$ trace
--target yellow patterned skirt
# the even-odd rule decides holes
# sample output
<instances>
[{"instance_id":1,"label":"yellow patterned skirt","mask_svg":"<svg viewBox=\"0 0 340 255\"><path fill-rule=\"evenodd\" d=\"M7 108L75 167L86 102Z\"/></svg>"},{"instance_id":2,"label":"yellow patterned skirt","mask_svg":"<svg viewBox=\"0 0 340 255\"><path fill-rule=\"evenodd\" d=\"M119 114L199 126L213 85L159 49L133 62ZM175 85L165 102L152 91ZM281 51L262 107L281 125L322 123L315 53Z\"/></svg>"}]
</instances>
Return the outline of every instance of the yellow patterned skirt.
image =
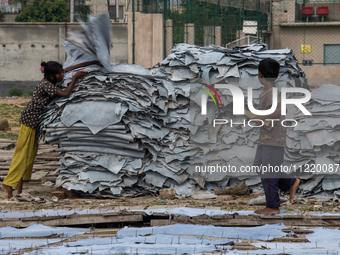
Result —
<instances>
[{"instance_id":1,"label":"yellow patterned skirt","mask_svg":"<svg viewBox=\"0 0 340 255\"><path fill-rule=\"evenodd\" d=\"M20 130L18 139L11 165L8 173L3 182L6 186L17 187L17 186L22 178L26 180L30 180L32 172L34 160L36 156L38 148L38 142L36 136L36 131L35 129L22 124L20 124Z\"/></svg>"}]
</instances>

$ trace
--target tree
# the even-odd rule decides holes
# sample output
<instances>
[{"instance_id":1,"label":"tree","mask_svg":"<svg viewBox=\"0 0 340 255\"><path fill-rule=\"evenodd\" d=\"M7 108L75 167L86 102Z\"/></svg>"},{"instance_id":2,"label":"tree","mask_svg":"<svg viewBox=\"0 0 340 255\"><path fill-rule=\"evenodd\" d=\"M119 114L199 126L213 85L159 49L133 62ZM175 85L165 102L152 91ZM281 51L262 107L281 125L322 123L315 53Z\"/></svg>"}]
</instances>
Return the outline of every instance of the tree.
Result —
<instances>
[{"instance_id":1,"label":"tree","mask_svg":"<svg viewBox=\"0 0 340 255\"><path fill-rule=\"evenodd\" d=\"M67 4L66 0L33 0L28 5L27 3L25 7L21 8L21 13L16 17L15 21L18 22L65 22L69 20L68 15Z\"/></svg>"},{"instance_id":2,"label":"tree","mask_svg":"<svg viewBox=\"0 0 340 255\"><path fill-rule=\"evenodd\" d=\"M20 7L23 8L28 6L29 2L29 0L11 0L12 4L15 4L13 5L18 6L20 3Z\"/></svg>"}]
</instances>

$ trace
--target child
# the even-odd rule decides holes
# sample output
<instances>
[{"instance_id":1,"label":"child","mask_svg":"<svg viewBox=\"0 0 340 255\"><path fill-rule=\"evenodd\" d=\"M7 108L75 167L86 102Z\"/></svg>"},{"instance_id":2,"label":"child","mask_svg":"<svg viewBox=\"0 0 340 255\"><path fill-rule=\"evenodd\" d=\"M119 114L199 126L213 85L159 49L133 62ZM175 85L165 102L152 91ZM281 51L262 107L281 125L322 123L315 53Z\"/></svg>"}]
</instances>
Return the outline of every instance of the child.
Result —
<instances>
[{"instance_id":1,"label":"child","mask_svg":"<svg viewBox=\"0 0 340 255\"><path fill-rule=\"evenodd\" d=\"M12 187L17 187L17 194L21 194L23 179L30 180L32 172L33 164L38 148L38 142L36 136L36 125L45 105L46 105L51 101L53 96L58 95L64 97L69 97L75 85L77 80L88 73L84 71L78 71L74 76L67 88L63 90L55 86L56 83L63 81L64 72L94 64L101 65L98 61L87 62L63 69L61 64L54 61L50 61L46 63L42 61L40 71L44 73L44 77L40 82L35 89L31 100L22 112L20 120L20 130L18 140L15 151L9 171L2 184L1 187L5 192L9 200L12 196Z\"/></svg>"},{"instance_id":2,"label":"child","mask_svg":"<svg viewBox=\"0 0 340 255\"><path fill-rule=\"evenodd\" d=\"M285 129L279 121L274 121L275 124L273 128L269 130L264 127L261 127L260 132L260 137L253 165L261 167L262 166L271 166L273 167L282 165L284 156L284 149L286 142L286 136ZM257 214L268 214L272 213L279 214L280 200L278 193L279 189L283 191L290 191L290 202L292 203L296 190L301 180L292 177L284 173L270 173L264 174L260 173L263 188L265 192L266 202L266 208L254 211ZM260 96L259 110L271 109L273 95L272 94L272 90L275 86L275 81L279 75L280 64L276 61L267 57L261 61L258 68L259 69L258 76L260 82L264 87L263 91ZM279 93L278 94L278 102L276 110L270 115L255 116L254 119L258 119L262 120L269 119L278 119L282 120L281 113L281 105Z\"/></svg>"}]
</instances>

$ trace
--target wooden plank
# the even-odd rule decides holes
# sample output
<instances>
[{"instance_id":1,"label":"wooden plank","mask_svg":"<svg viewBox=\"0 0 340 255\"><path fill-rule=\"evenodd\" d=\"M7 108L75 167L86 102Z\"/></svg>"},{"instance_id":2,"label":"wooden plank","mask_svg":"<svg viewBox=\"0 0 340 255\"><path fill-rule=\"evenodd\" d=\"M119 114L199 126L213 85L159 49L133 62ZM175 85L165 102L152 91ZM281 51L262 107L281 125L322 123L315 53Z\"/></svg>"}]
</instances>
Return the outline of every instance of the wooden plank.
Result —
<instances>
[{"instance_id":1,"label":"wooden plank","mask_svg":"<svg viewBox=\"0 0 340 255\"><path fill-rule=\"evenodd\" d=\"M41 155L42 156L38 156L37 155L36 160L49 161L58 161L62 158L60 157L51 156L45 155L46 156Z\"/></svg>"},{"instance_id":2,"label":"wooden plank","mask_svg":"<svg viewBox=\"0 0 340 255\"><path fill-rule=\"evenodd\" d=\"M150 221L150 225L151 227L158 226L165 226L167 225L178 224L174 221L169 221L169 219L151 219Z\"/></svg>"},{"instance_id":3,"label":"wooden plank","mask_svg":"<svg viewBox=\"0 0 340 255\"><path fill-rule=\"evenodd\" d=\"M33 170L56 170L60 165L59 166L55 166L41 165L34 165L33 168ZM10 166L1 166L0 164L0 170L8 170Z\"/></svg>"},{"instance_id":4,"label":"wooden plank","mask_svg":"<svg viewBox=\"0 0 340 255\"><path fill-rule=\"evenodd\" d=\"M57 177L60 175L56 172L50 172L45 176L48 177Z\"/></svg>"},{"instance_id":5,"label":"wooden plank","mask_svg":"<svg viewBox=\"0 0 340 255\"><path fill-rule=\"evenodd\" d=\"M328 216L317 216L315 217L320 217L320 219L325 220L340 220L340 216L335 216L337 215L332 216L330 215Z\"/></svg>"},{"instance_id":6,"label":"wooden plank","mask_svg":"<svg viewBox=\"0 0 340 255\"><path fill-rule=\"evenodd\" d=\"M47 221L44 221L44 225L54 226L75 225L90 224L107 223L111 223L132 222L143 222L143 216L141 215L125 215L107 216L103 216L102 214L99 214L95 215L81 215L81 217L78 216L80 215L72 215L66 216L66 218Z\"/></svg>"},{"instance_id":7,"label":"wooden plank","mask_svg":"<svg viewBox=\"0 0 340 255\"><path fill-rule=\"evenodd\" d=\"M1 155L2 152L0 152L1 157L0 155L0 161L3 162L10 160L11 161L13 157L13 155L8 155L10 156L6 155Z\"/></svg>"},{"instance_id":8,"label":"wooden plank","mask_svg":"<svg viewBox=\"0 0 340 255\"><path fill-rule=\"evenodd\" d=\"M283 218L281 216L269 215L258 215L256 216L262 219L277 219L278 220Z\"/></svg>"},{"instance_id":9,"label":"wooden plank","mask_svg":"<svg viewBox=\"0 0 340 255\"><path fill-rule=\"evenodd\" d=\"M7 142L8 143L12 142L16 143L17 141L17 139L7 138L9 139L4 138L0 138L0 142Z\"/></svg>"},{"instance_id":10,"label":"wooden plank","mask_svg":"<svg viewBox=\"0 0 340 255\"><path fill-rule=\"evenodd\" d=\"M305 217L302 215L283 215L282 218L285 219L302 219Z\"/></svg>"},{"instance_id":11,"label":"wooden plank","mask_svg":"<svg viewBox=\"0 0 340 255\"><path fill-rule=\"evenodd\" d=\"M111 223L132 222L143 222L143 215L141 214L126 215L104 216L101 214L89 214L87 215L72 215L62 216L40 217L31 217L25 218L21 218L1 219L0 223L0 227L10 226L15 227L19 226L22 227L27 227L34 223L38 224L40 223L46 226L73 226L87 224Z\"/></svg>"},{"instance_id":12,"label":"wooden plank","mask_svg":"<svg viewBox=\"0 0 340 255\"><path fill-rule=\"evenodd\" d=\"M61 164L61 162L57 161L36 161L35 160L34 165L38 165L42 166L40 165L51 166L58 166L58 168Z\"/></svg>"},{"instance_id":13,"label":"wooden plank","mask_svg":"<svg viewBox=\"0 0 340 255\"><path fill-rule=\"evenodd\" d=\"M232 215L215 215L217 216L213 216L212 219L215 220L221 220L228 219L232 219L235 217Z\"/></svg>"},{"instance_id":14,"label":"wooden plank","mask_svg":"<svg viewBox=\"0 0 340 255\"><path fill-rule=\"evenodd\" d=\"M57 166L41 165L40 165L34 165L33 168L35 170L55 170L61 165Z\"/></svg>"},{"instance_id":15,"label":"wooden plank","mask_svg":"<svg viewBox=\"0 0 340 255\"><path fill-rule=\"evenodd\" d=\"M103 213L101 214L105 217L111 216L126 215L126 216L131 215L140 215L144 216L147 215L143 212L136 211L138 212L123 212L125 213L119 212L115 212Z\"/></svg>"},{"instance_id":16,"label":"wooden plank","mask_svg":"<svg viewBox=\"0 0 340 255\"><path fill-rule=\"evenodd\" d=\"M259 226L264 225L262 222L257 219L253 217L251 218L243 218L239 219L235 218L229 218L213 219L208 216L209 218L196 217L178 216L174 216L172 220L171 218L171 223L176 224L174 223L189 224L212 225L219 226Z\"/></svg>"},{"instance_id":17,"label":"wooden plank","mask_svg":"<svg viewBox=\"0 0 340 255\"><path fill-rule=\"evenodd\" d=\"M8 143L0 142L0 148L6 148L10 146L15 146L15 143Z\"/></svg>"},{"instance_id":18,"label":"wooden plank","mask_svg":"<svg viewBox=\"0 0 340 255\"><path fill-rule=\"evenodd\" d=\"M42 178L43 180L47 181L56 182L57 177L56 176L48 177L50 176L46 176Z\"/></svg>"},{"instance_id":19,"label":"wooden plank","mask_svg":"<svg viewBox=\"0 0 340 255\"><path fill-rule=\"evenodd\" d=\"M3 155L7 156L11 155L15 155L14 154L15 149L11 149L13 150L0 150L0 154ZM52 152L56 149L54 148L45 148L47 149L42 149L40 150L39 148L38 153L39 154Z\"/></svg>"},{"instance_id":20,"label":"wooden plank","mask_svg":"<svg viewBox=\"0 0 340 255\"><path fill-rule=\"evenodd\" d=\"M314 231L305 229L292 229L288 228L290 229L282 229L281 231L285 232L286 233L294 232L296 234L307 234L314 233Z\"/></svg>"},{"instance_id":21,"label":"wooden plank","mask_svg":"<svg viewBox=\"0 0 340 255\"><path fill-rule=\"evenodd\" d=\"M52 220L64 218L67 216L48 216L44 217L35 216L31 217L21 218L21 221L43 221Z\"/></svg>"},{"instance_id":22,"label":"wooden plank","mask_svg":"<svg viewBox=\"0 0 340 255\"><path fill-rule=\"evenodd\" d=\"M214 218L206 217L196 217L178 216L174 216L171 220L171 224L179 223L186 224L196 224L207 225L224 226L228 226L232 227L235 226L241 227L250 226L261 226L267 224L273 224L282 223L288 226L296 226L300 227L307 226L332 226L336 227L340 226L340 220L332 220L330 219L324 220L319 217L308 218L305 217L298 220L293 217L282 218L281 216L271 216L263 217L263 215L259 215L249 216L246 215L241 217L236 215L235 218L231 217L212 217Z\"/></svg>"},{"instance_id":23,"label":"wooden plank","mask_svg":"<svg viewBox=\"0 0 340 255\"><path fill-rule=\"evenodd\" d=\"M305 236L301 235L300 236L292 237L285 237L275 238L274 237L273 242L300 242L298 243L305 242L309 242L309 241Z\"/></svg>"}]
</instances>

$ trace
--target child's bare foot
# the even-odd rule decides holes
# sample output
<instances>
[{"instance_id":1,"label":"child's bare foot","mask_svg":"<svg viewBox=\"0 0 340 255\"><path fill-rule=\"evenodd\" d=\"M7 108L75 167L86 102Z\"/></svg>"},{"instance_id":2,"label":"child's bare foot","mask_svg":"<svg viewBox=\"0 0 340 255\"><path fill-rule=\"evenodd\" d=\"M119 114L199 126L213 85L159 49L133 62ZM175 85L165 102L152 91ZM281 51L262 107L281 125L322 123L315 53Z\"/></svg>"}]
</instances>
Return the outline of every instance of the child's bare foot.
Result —
<instances>
[{"instance_id":1,"label":"child's bare foot","mask_svg":"<svg viewBox=\"0 0 340 255\"><path fill-rule=\"evenodd\" d=\"M300 184L300 180L297 178L294 183L292 187L290 189L290 203L294 202L293 201L294 196L295 197L296 190L299 184Z\"/></svg>"},{"instance_id":2,"label":"child's bare foot","mask_svg":"<svg viewBox=\"0 0 340 255\"><path fill-rule=\"evenodd\" d=\"M22 190L22 186L23 180L22 178L17 186L17 193L18 195L21 194Z\"/></svg>"},{"instance_id":3,"label":"child's bare foot","mask_svg":"<svg viewBox=\"0 0 340 255\"><path fill-rule=\"evenodd\" d=\"M255 214L272 214L270 213L280 214L280 212L279 208L270 208L266 207L266 208L259 210L254 211Z\"/></svg>"},{"instance_id":4,"label":"child's bare foot","mask_svg":"<svg viewBox=\"0 0 340 255\"><path fill-rule=\"evenodd\" d=\"M8 186L4 184L2 184L1 187L5 192L7 196L8 199L12 198L12 187Z\"/></svg>"}]
</instances>

